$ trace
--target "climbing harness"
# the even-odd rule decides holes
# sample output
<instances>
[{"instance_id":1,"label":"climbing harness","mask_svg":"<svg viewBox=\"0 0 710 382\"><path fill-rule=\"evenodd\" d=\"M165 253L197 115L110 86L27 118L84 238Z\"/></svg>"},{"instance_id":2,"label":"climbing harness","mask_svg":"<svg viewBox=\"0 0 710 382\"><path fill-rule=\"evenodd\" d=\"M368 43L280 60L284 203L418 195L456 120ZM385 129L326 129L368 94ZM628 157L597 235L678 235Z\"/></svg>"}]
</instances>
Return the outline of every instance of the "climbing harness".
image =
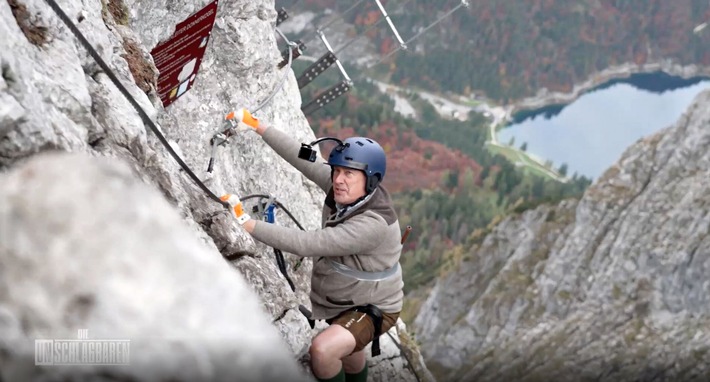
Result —
<instances>
[{"instance_id":1,"label":"climbing harness","mask_svg":"<svg viewBox=\"0 0 710 382\"><path fill-rule=\"evenodd\" d=\"M334 271L342 275L355 279L365 281L381 281L389 278L397 274L400 267L398 262L393 266L383 271L377 272L359 271L361 270L354 269L346 265L329 259L329 264Z\"/></svg>"},{"instance_id":2,"label":"climbing harness","mask_svg":"<svg viewBox=\"0 0 710 382\"><path fill-rule=\"evenodd\" d=\"M381 335L383 312L376 306L372 304L367 304L367 305L355 307L350 310L354 311L364 313L368 315L372 319L374 326L374 337L372 341L371 352L372 357L380 356L381 352L379 338Z\"/></svg>"},{"instance_id":3,"label":"climbing harness","mask_svg":"<svg viewBox=\"0 0 710 382\"><path fill-rule=\"evenodd\" d=\"M367 272L356 270L331 260L331 264L337 272L360 280L371 281L380 281L385 279L394 275L399 268L399 263L385 271L379 272ZM375 330L371 351L373 357L380 355L379 337L383 334L381 333L382 319L382 311L376 306L372 304L354 307L348 310L365 313L372 319ZM312 329L315 327L315 320L312 319L312 313L308 308L303 305L299 305L299 311L304 315ZM401 239L400 244L404 244L413 228L408 225ZM398 343L397 345L404 356L404 353ZM393 342L397 343L391 335ZM406 355L407 361L411 364Z\"/></svg>"},{"instance_id":4,"label":"climbing harness","mask_svg":"<svg viewBox=\"0 0 710 382\"><path fill-rule=\"evenodd\" d=\"M412 372L418 382L422 382L409 357L400 344L392 335L388 330L386 333L398 349L407 362L408 367ZM381 350L379 344L379 337L383 334L380 333L381 327L381 310L380 312L379 326L377 325L375 319L373 318L373 323L375 326L375 335L372 342L371 353L373 357L381 354ZM308 308L301 304L299 308L300 313L305 316L312 330L315 328L315 320L311 319L312 313ZM361 310L356 310L367 314L370 315L367 311ZM363 307L352 308L354 310L359 308L362 309ZM376 308L374 305L370 305Z\"/></svg>"}]
</instances>

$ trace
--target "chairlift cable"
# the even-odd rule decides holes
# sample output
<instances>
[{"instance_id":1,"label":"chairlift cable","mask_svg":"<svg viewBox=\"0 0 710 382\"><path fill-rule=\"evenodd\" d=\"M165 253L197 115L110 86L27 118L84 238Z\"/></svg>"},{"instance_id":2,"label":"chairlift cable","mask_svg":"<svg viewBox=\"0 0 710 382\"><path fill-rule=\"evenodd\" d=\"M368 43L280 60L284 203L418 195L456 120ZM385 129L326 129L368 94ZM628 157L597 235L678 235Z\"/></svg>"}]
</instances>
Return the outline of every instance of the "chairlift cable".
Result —
<instances>
[{"instance_id":1,"label":"chairlift cable","mask_svg":"<svg viewBox=\"0 0 710 382\"><path fill-rule=\"evenodd\" d=\"M333 23L339 19L344 18L344 16L350 12L361 3L365 0L358 0L346 10L337 15L327 23L323 26L317 27L317 30L323 31L330 27Z\"/></svg>"},{"instance_id":2,"label":"chairlift cable","mask_svg":"<svg viewBox=\"0 0 710 382\"><path fill-rule=\"evenodd\" d=\"M380 0L375 0L380 10L380 11L386 20L392 32L399 43L401 47L406 48L406 44L405 44L392 20L386 10L382 4Z\"/></svg>"},{"instance_id":3,"label":"chairlift cable","mask_svg":"<svg viewBox=\"0 0 710 382\"><path fill-rule=\"evenodd\" d=\"M434 22L416 34L411 38L405 42L405 46L411 42L430 29L448 17L453 13L463 6L468 6L468 3L465 1L461 1L458 5L450 10Z\"/></svg>"},{"instance_id":4,"label":"chairlift cable","mask_svg":"<svg viewBox=\"0 0 710 382\"><path fill-rule=\"evenodd\" d=\"M468 7L469 5L467 0L462 0L459 4L440 17L435 21L417 33L412 37L403 43L405 47L406 46L413 41L418 38L439 23L463 6ZM358 78L359 79L365 75L365 73L372 69L376 66L380 64L388 58L402 49L403 45L400 45L388 53L373 64L367 67Z\"/></svg>"},{"instance_id":5,"label":"chairlift cable","mask_svg":"<svg viewBox=\"0 0 710 382\"><path fill-rule=\"evenodd\" d=\"M379 20L374 23L371 24L359 35L346 42L343 46L340 47L336 50L334 52L336 55L356 41L363 37L371 30L378 25L383 21L384 21L384 18L380 18Z\"/></svg>"},{"instance_id":6,"label":"chairlift cable","mask_svg":"<svg viewBox=\"0 0 710 382\"><path fill-rule=\"evenodd\" d=\"M382 17L374 23L370 24L366 29L357 36L348 41L334 52L336 54L340 52L356 41L363 37L371 30L378 25L383 21L387 19L386 17ZM398 5L400 8L405 6L412 0L405 0L402 4Z\"/></svg>"},{"instance_id":7,"label":"chairlift cable","mask_svg":"<svg viewBox=\"0 0 710 382\"><path fill-rule=\"evenodd\" d=\"M324 31L337 21L345 17L346 14L350 12L365 0L358 0L346 10L335 15L325 24L321 26L315 26L315 36L306 41L305 44L307 46L318 38L320 32Z\"/></svg>"}]
</instances>

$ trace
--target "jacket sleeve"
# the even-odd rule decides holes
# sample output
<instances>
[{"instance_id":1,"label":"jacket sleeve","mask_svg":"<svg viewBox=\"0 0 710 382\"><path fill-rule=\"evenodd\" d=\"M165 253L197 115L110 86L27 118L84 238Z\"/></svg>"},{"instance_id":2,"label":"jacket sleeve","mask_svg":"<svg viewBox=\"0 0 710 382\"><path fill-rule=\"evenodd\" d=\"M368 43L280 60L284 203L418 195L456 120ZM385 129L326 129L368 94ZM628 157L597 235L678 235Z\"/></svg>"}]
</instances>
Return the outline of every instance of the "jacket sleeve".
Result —
<instances>
[{"instance_id":1,"label":"jacket sleeve","mask_svg":"<svg viewBox=\"0 0 710 382\"><path fill-rule=\"evenodd\" d=\"M270 127L263 133L262 137L267 144L280 156L316 184L327 193L331 186L331 170L329 166L321 160L316 159L316 162L311 162L298 158L298 153L301 146L296 140L274 127Z\"/></svg>"},{"instance_id":2,"label":"jacket sleeve","mask_svg":"<svg viewBox=\"0 0 710 382\"><path fill-rule=\"evenodd\" d=\"M309 257L336 257L357 254L368 254L380 245L385 238L387 230L387 224L383 218L376 214L363 213L333 227L328 227L313 231L306 231L274 225L258 220L252 234L254 238L272 247L301 256Z\"/></svg>"}]
</instances>

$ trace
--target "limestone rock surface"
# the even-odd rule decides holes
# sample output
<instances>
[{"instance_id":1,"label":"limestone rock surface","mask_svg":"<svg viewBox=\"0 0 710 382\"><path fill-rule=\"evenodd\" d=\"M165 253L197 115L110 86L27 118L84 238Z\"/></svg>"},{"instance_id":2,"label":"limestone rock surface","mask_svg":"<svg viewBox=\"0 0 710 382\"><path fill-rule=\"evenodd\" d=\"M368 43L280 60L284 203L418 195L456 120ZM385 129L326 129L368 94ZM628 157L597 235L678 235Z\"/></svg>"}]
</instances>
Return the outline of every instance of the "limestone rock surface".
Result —
<instances>
[{"instance_id":1,"label":"limestone rock surface","mask_svg":"<svg viewBox=\"0 0 710 382\"><path fill-rule=\"evenodd\" d=\"M416 336L424 345L421 349L431 371L442 380L485 381L517 380L521 381L556 380L621 381L701 381L710 378L710 334L708 320L710 297L710 117L710 92L701 93L676 124L637 142L585 192L581 200L567 200L555 206L544 205L504 219L487 234L470 240L464 257L455 271L438 280L414 323Z\"/></svg>"},{"instance_id":2,"label":"limestone rock surface","mask_svg":"<svg viewBox=\"0 0 710 382\"><path fill-rule=\"evenodd\" d=\"M74 330L89 329L90 335L110 335L111 324L121 321L119 333L149 336L148 331L161 329L154 336L174 334L179 357L171 358L155 350L161 361L180 366L165 379L196 380L232 373L252 361L254 379L278 377L283 370L259 368L271 356L284 364L284 374L303 361L314 333L298 310L298 304L308 304L312 263L307 259L296 269L298 258L285 252L286 262L297 289L292 291L278 270L272 249L256 242L237 225L222 206L211 199L177 163L77 39L43 0L12 0L0 2L0 170L5 173L0 191L4 195L0 261L20 270L25 262L46 278L44 283L25 278L21 286L1 278L2 294L15 305L4 305L0 329L19 342L41 335L75 336ZM316 139L301 109L301 99L293 70L276 68L285 45L274 31L276 13L273 0L220 0L214 27L194 87L165 109L156 92L157 71L149 51L174 33L176 25L211 2L204 0L114 0L85 2L56 0L60 6L166 138L170 146L215 196L230 192L241 197L264 194L274 196L307 229L318 229L323 192L270 150L254 132L242 131L216 150L214 172L206 173L213 134L224 129L224 115L242 106L257 111L254 116L306 143ZM104 207L72 200L57 211L66 217L56 232L37 233L31 227L40 216L20 188L9 190L10 178L20 187L28 169L32 169L37 187L71 186L101 192L101 178L110 188L114 182L132 184L129 173L162 197L145 197L155 208L143 201L120 196L121 203L99 194ZM23 348L0 358L0 379L8 379L24 370L28 350ZM97 218L109 238L126 242L92 240L84 243L78 234L98 229ZM131 298L145 287L161 297L153 309ZM170 281L164 287L136 265L145 259ZM180 234L137 229L152 219L175 227ZM59 174L36 169L55 161L67 166ZM297 227L282 209L278 209L277 224ZM76 156L36 159L42 153L55 151L72 153ZM240 305L247 322L261 321L263 325L244 325L233 315ZM263 346L252 348L238 337L263 338ZM396 367L390 374L401 372L402 363L381 363L372 369ZM172 328L163 328L159 320L170 310ZM87 311L66 322L63 311ZM225 330L225 342L210 342L219 330ZM97 270L116 269L118 282ZM90 298L90 308L84 308L84 292L100 293ZM135 340L135 348L160 346ZM189 267L200 276L186 281ZM138 380L153 380L150 374L135 374ZM43 261L42 247L55 257ZM235 357L233 366L221 362L231 355ZM205 298L205 311L200 311L197 300ZM139 199L145 194L120 189ZM163 221L163 212L172 209L171 218ZM306 367L292 378L309 374ZM225 317L215 317L221 305ZM162 251L151 258L150 248ZM110 218L112 214L125 217L119 221ZM29 277L29 269L15 277ZM195 368L195 375L179 371ZM95 208L97 217L85 217ZM256 199L245 201L249 208ZM212 333L200 340L200 333ZM261 352L272 347L273 354ZM87 279L77 276L87 271ZM157 260L166 261L160 269ZM198 329L203 324L215 327Z\"/></svg>"}]
</instances>

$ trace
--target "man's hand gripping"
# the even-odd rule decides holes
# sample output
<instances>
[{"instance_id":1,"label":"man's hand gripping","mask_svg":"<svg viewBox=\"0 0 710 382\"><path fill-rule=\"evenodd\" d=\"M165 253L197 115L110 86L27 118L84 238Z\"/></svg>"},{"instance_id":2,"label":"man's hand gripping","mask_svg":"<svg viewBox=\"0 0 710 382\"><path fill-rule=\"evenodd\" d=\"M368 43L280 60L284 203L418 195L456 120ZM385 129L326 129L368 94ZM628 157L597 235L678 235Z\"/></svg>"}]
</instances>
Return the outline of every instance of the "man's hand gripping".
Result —
<instances>
[{"instance_id":1,"label":"man's hand gripping","mask_svg":"<svg viewBox=\"0 0 710 382\"><path fill-rule=\"evenodd\" d=\"M219 199L226 202L230 204L230 208L237 220L240 225L245 225L243 224L252 218L245 212L244 211L242 203L238 196L229 194L222 195Z\"/></svg>"},{"instance_id":2,"label":"man's hand gripping","mask_svg":"<svg viewBox=\"0 0 710 382\"><path fill-rule=\"evenodd\" d=\"M252 130L256 130L259 126L259 120L253 116L246 108L241 108L237 110L232 112L225 116L225 120L229 122L235 129L241 131Z\"/></svg>"}]
</instances>

